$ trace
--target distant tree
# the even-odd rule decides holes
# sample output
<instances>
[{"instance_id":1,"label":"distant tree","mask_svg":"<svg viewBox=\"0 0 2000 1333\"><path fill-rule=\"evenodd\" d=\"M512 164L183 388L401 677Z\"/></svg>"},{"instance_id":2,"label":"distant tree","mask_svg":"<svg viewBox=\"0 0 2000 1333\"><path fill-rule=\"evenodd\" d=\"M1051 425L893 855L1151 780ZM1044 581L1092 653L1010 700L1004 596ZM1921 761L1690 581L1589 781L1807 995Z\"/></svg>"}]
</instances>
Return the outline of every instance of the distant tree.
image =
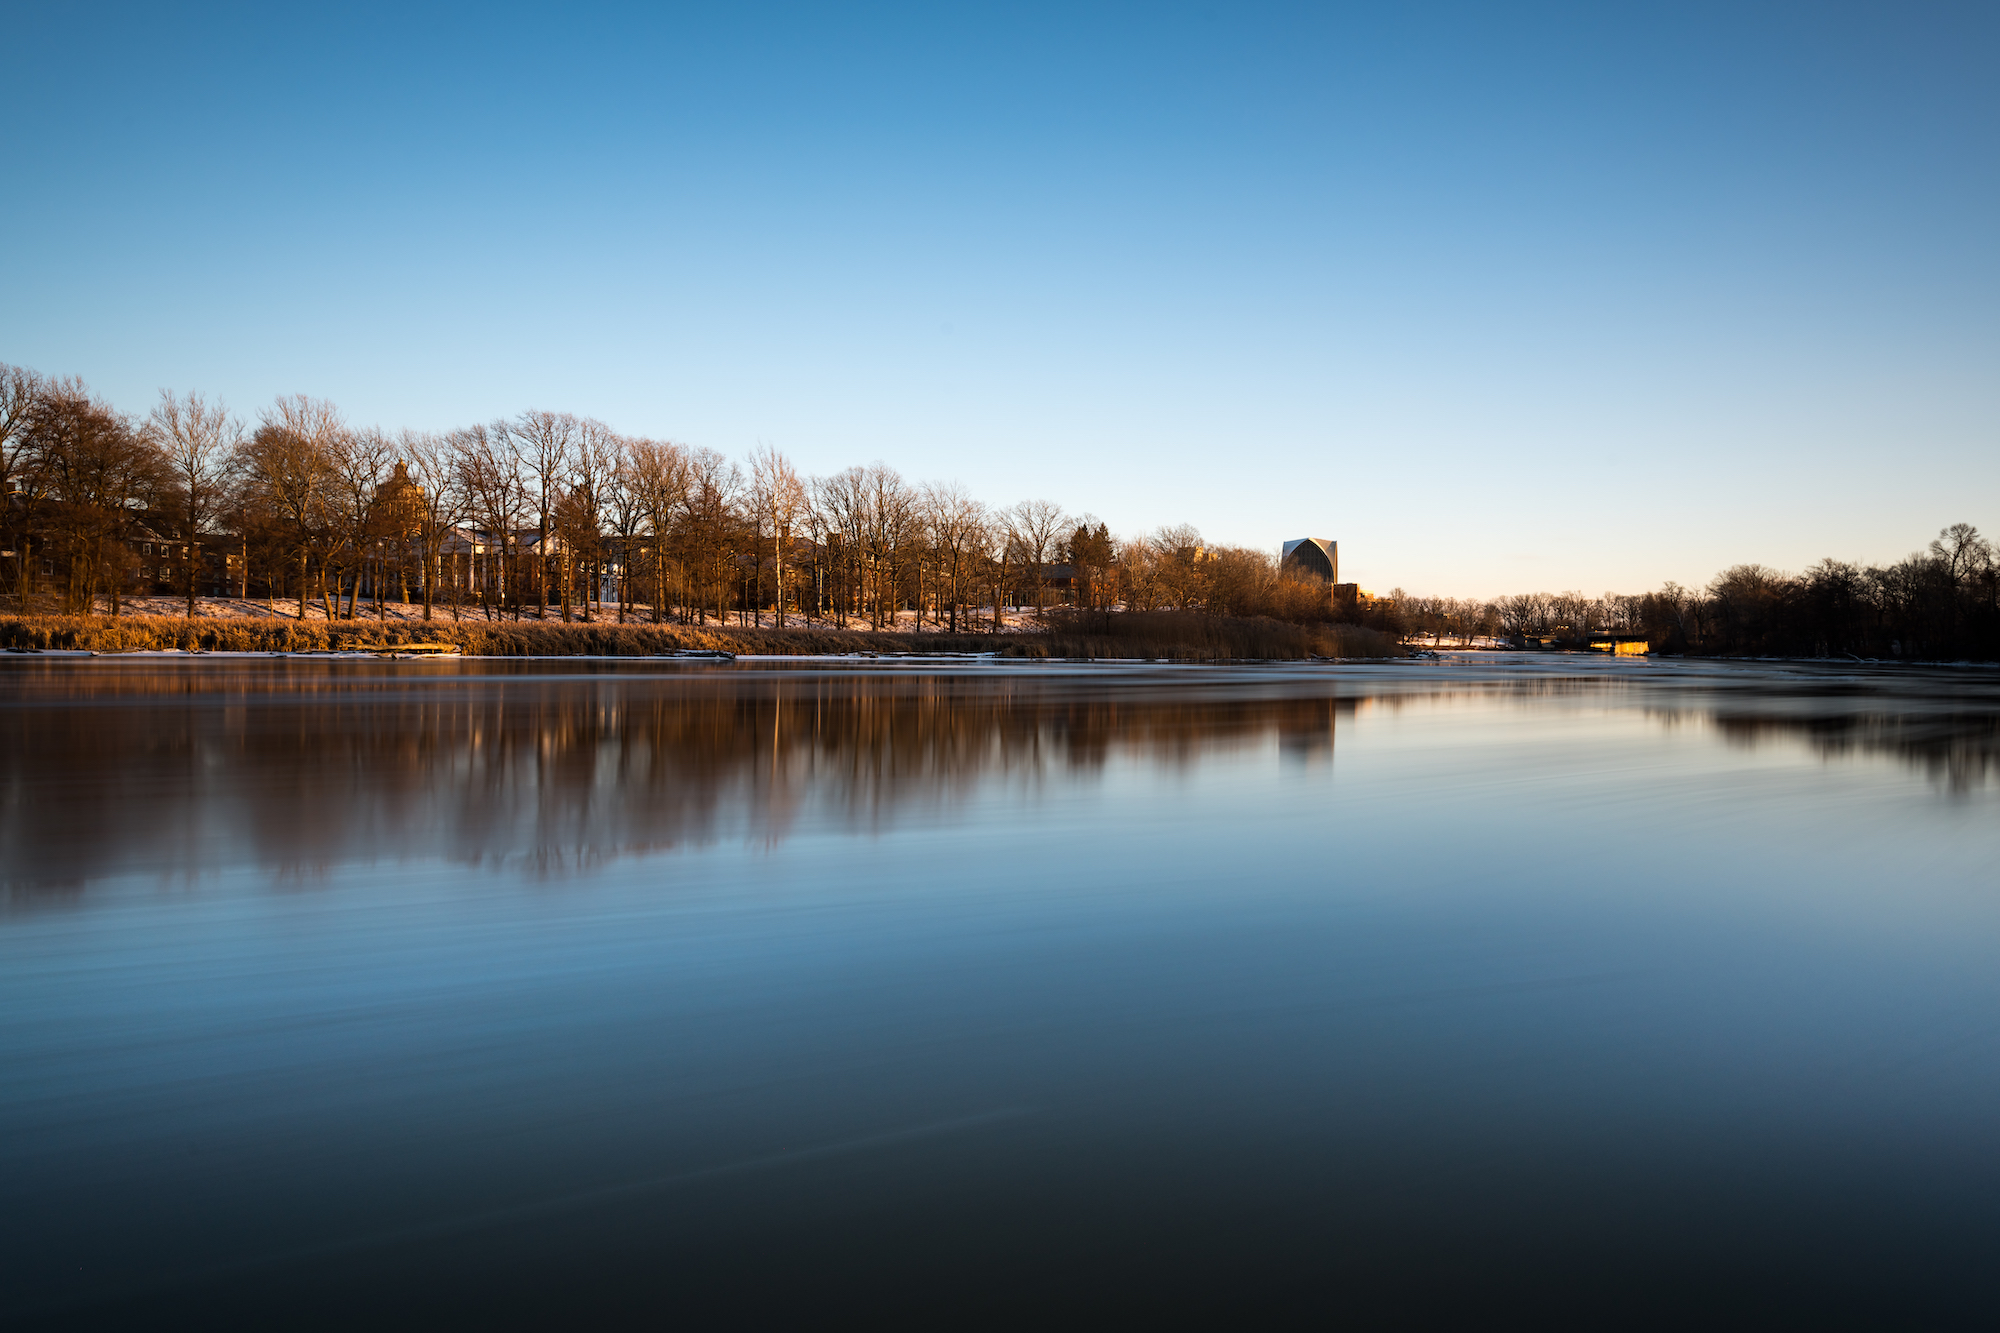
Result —
<instances>
[{"instance_id":1,"label":"distant tree","mask_svg":"<svg viewBox=\"0 0 2000 1333\"><path fill-rule=\"evenodd\" d=\"M899 604L897 573L913 533L915 494L897 470L878 461L861 471L860 541L857 549L866 562L865 601L874 628L893 627Z\"/></svg>"},{"instance_id":2,"label":"distant tree","mask_svg":"<svg viewBox=\"0 0 2000 1333\"><path fill-rule=\"evenodd\" d=\"M567 492L574 463L573 452L579 427L578 419L567 413L529 410L508 421L494 423L495 438L512 445L519 457L522 473L528 483L527 497L535 518L536 550L533 586L537 597L536 618L546 618L550 555L549 542L557 502Z\"/></svg>"},{"instance_id":3,"label":"distant tree","mask_svg":"<svg viewBox=\"0 0 2000 1333\"><path fill-rule=\"evenodd\" d=\"M221 402L210 403L197 391L182 397L163 389L143 429L147 438L162 458L166 480L163 498L168 500L189 553L182 567L187 616L194 616L202 556L202 540L227 500L231 463L244 441L244 426L229 415Z\"/></svg>"},{"instance_id":4,"label":"distant tree","mask_svg":"<svg viewBox=\"0 0 2000 1333\"><path fill-rule=\"evenodd\" d=\"M424 621L431 621L442 575L444 550L462 519L467 505L455 453L448 438L432 433L404 431L398 439L398 449L410 488L402 497L414 519L422 568L421 581ZM456 619L457 603L454 599L453 608Z\"/></svg>"},{"instance_id":5,"label":"distant tree","mask_svg":"<svg viewBox=\"0 0 2000 1333\"><path fill-rule=\"evenodd\" d=\"M1770 652L1783 630L1784 612L1794 590L1793 581L1783 574L1758 563L1735 565L1716 576L1709 586L1708 595L1714 607L1714 619L1728 651L1754 653Z\"/></svg>"},{"instance_id":6,"label":"distant tree","mask_svg":"<svg viewBox=\"0 0 2000 1333\"><path fill-rule=\"evenodd\" d=\"M300 395L282 396L261 414L261 426L245 442L236 464L252 496L284 533L298 571L298 619L305 619L312 556L323 550L331 492L337 477L337 460L347 429L337 409L330 403Z\"/></svg>"},{"instance_id":7,"label":"distant tree","mask_svg":"<svg viewBox=\"0 0 2000 1333\"><path fill-rule=\"evenodd\" d=\"M46 381L30 411L27 446L34 489L48 500L44 517L66 570L65 608L73 613L90 613L100 589L109 594L113 615L121 610L120 592L134 562L128 542L136 510L157 500L166 478L160 453L116 411L90 393L79 379Z\"/></svg>"},{"instance_id":8,"label":"distant tree","mask_svg":"<svg viewBox=\"0 0 2000 1333\"><path fill-rule=\"evenodd\" d=\"M625 488L631 494L649 540L647 563L652 585L653 622L658 623L664 618L668 598L669 550L678 517L686 511L690 484L690 471L686 451L671 443L646 439L628 440L624 453Z\"/></svg>"},{"instance_id":9,"label":"distant tree","mask_svg":"<svg viewBox=\"0 0 2000 1333\"><path fill-rule=\"evenodd\" d=\"M1146 541L1152 553L1153 576L1160 604L1177 609L1202 609L1207 603L1207 552L1200 532L1190 524L1177 524L1160 528Z\"/></svg>"},{"instance_id":10,"label":"distant tree","mask_svg":"<svg viewBox=\"0 0 2000 1333\"><path fill-rule=\"evenodd\" d=\"M988 632L999 633L1004 630L1003 608L1006 602L1006 591L1011 585L1010 568L1014 546L1010 523L1004 511L988 511L984 521L974 531L977 552L976 563L982 575L981 584L991 592L991 615Z\"/></svg>"},{"instance_id":11,"label":"distant tree","mask_svg":"<svg viewBox=\"0 0 2000 1333\"><path fill-rule=\"evenodd\" d=\"M468 512L480 530L469 556L484 618L504 617L510 604L517 622L521 614L519 535L530 501L531 487L523 472L520 456L504 432L480 424L453 432L447 439Z\"/></svg>"},{"instance_id":12,"label":"distant tree","mask_svg":"<svg viewBox=\"0 0 2000 1333\"><path fill-rule=\"evenodd\" d=\"M773 554L775 618L778 629L785 627L785 556L791 545L808 503L807 488L789 461L774 448L766 446L752 455L750 500L765 538L770 541Z\"/></svg>"},{"instance_id":13,"label":"distant tree","mask_svg":"<svg viewBox=\"0 0 2000 1333\"><path fill-rule=\"evenodd\" d=\"M680 527L682 551L697 594L693 599L699 624L705 623L711 605L718 619L726 622L726 601L736 582L738 550L747 545L740 512L743 484L741 470L717 450L693 449L685 453L688 481L684 496Z\"/></svg>"},{"instance_id":14,"label":"distant tree","mask_svg":"<svg viewBox=\"0 0 2000 1333\"><path fill-rule=\"evenodd\" d=\"M1077 520L1077 525L1064 544L1062 556L1071 567L1075 599L1079 607L1088 610L1106 607L1114 600L1113 575L1116 565L1115 545L1105 524L1086 516Z\"/></svg>"},{"instance_id":15,"label":"distant tree","mask_svg":"<svg viewBox=\"0 0 2000 1333\"><path fill-rule=\"evenodd\" d=\"M587 581L592 565L592 554L601 539L601 531L591 492L583 487L575 487L563 493L557 501L550 524L557 566L562 618L565 622L571 620L573 576L581 573ZM590 619L588 590L586 585L581 608L582 619Z\"/></svg>"},{"instance_id":16,"label":"distant tree","mask_svg":"<svg viewBox=\"0 0 2000 1333\"><path fill-rule=\"evenodd\" d=\"M1929 550L1932 556L1945 562L1948 576L1955 586L1981 565L1992 559L1992 548L1973 525L1958 522L1942 530L1939 536L1930 543Z\"/></svg>"},{"instance_id":17,"label":"distant tree","mask_svg":"<svg viewBox=\"0 0 2000 1333\"><path fill-rule=\"evenodd\" d=\"M385 587L387 571L415 526L400 488L389 485L397 451L393 442L378 428L341 433L329 455L334 477L325 494L326 529L323 570L333 575L332 599L328 605L328 618L354 619L364 576L371 582L378 619L386 617ZM323 571L321 582L324 595L327 575Z\"/></svg>"},{"instance_id":18,"label":"distant tree","mask_svg":"<svg viewBox=\"0 0 2000 1333\"><path fill-rule=\"evenodd\" d=\"M45 385L42 375L26 368L0 363L0 525L0 535L13 550L15 565L14 587L18 600L28 589L28 556L32 530L34 493L30 484L30 422Z\"/></svg>"},{"instance_id":19,"label":"distant tree","mask_svg":"<svg viewBox=\"0 0 2000 1333\"><path fill-rule=\"evenodd\" d=\"M616 614L618 623L626 623L628 607L634 602L634 579L646 517L642 493L638 488L632 462L637 441L623 437L613 437L611 444L611 473L605 492L607 517L616 546Z\"/></svg>"},{"instance_id":20,"label":"distant tree","mask_svg":"<svg viewBox=\"0 0 2000 1333\"><path fill-rule=\"evenodd\" d=\"M1061 507L1049 500L1025 500L1015 505L1007 514L1010 530L1029 569L1038 617L1044 613L1046 605L1046 568L1068 521Z\"/></svg>"},{"instance_id":21,"label":"distant tree","mask_svg":"<svg viewBox=\"0 0 2000 1333\"><path fill-rule=\"evenodd\" d=\"M941 565L942 599L946 604L949 631L958 632L960 607L966 600L968 584L983 536L982 528L986 517L984 507L957 483L934 484L924 489L919 505L928 532L928 542L937 553Z\"/></svg>"},{"instance_id":22,"label":"distant tree","mask_svg":"<svg viewBox=\"0 0 2000 1333\"><path fill-rule=\"evenodd\" d=\"M832 578L830 592L839 625L845 629L850 615L860 615L861 560L868 530L869 488L867 471L860 467L851 467L828 477L813 480L814 522L822 534Z\"/></svg>"}]
</instances>

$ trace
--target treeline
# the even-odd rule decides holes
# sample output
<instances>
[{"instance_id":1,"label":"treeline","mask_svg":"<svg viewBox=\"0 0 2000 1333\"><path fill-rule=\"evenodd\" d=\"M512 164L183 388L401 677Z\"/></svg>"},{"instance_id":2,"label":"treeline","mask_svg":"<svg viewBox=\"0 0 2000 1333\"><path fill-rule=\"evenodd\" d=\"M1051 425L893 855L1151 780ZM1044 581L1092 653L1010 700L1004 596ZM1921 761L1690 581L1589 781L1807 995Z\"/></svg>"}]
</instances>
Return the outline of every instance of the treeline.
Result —
<instances>
[{"instance_id":1,"label":"treeline","mask_svg":"<svg viewBox=\"0 0 2000 1333\"><path fill-rule=\"evenodd\" d=\"M1699 591L1670 582L1654 593L1592 597L1578 592L1521 594L1486 602L1392 594L1383 609L1405 640L1469 643L1482 637L1584 647L1594 634L1644 634L1654 651L1673 653L1937 660L2000 660L2000 555L1971 524L1946 527L1927 547L1883 568L1825 558L1800 574L1783 573L1758 564L1733 565Z\"/></svg>"},{"instance_id":2,"label":"treeline","mask_svg":"<svg viewBox=\"0 0 2000 1333\"><path fill-rule=\"evenodd\" d=\"M388 601L421 602L423 617L763 624L892 629L913 611L916 629L987 633L1005 627L1000 608L1190 612L1318 625L1356 616L1320 582L1283 573L1267 551L1207 547L1193 527L1174 526L1128 541L1046 499L992 507L953 484L913 484L881 463L808 478L770 448L739 464L713 450L622 434L589 417L539 410L442 433L354 428L330 402L283 396L246 424L198 394L165 393L146 419L127 419L77 381L0 365L0 482L5 484L9 588L20 606L82 614L166 589L184 597L190 617L200 596L261 597L339 622L384 613Z\"/></svg>"}]
</instances>

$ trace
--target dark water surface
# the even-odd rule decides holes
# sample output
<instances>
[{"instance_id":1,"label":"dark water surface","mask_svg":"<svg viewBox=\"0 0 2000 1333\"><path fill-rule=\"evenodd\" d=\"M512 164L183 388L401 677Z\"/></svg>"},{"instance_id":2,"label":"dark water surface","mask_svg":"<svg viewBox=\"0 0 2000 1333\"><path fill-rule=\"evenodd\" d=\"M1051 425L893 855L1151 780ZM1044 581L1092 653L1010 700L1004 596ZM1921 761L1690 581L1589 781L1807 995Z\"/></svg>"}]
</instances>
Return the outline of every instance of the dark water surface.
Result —
<instances>
[{"instance_id":1,"label":"dark water surface","mask_svg":"<svg viewBox=\"0 0 2000 1333\"><path fill-rule=\"evenodd\" d=\"M1204 1322L1275 1315L1325 1323L1993 1326L2000 1306L2000 685L1994 673L1490 657L1369 668L114 660L0 661L0 1318L33 1326L742 1325L781 1322Z\"/></svg>"}]
</instances>

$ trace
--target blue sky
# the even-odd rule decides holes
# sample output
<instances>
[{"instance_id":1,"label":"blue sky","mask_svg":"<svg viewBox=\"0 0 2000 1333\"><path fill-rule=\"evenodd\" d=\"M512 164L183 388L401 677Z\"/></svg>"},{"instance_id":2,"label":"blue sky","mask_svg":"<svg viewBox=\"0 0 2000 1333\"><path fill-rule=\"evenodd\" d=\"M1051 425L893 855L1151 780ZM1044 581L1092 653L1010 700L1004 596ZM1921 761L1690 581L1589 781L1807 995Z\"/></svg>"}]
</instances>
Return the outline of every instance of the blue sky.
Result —
<instances>
[{"instance_id":1,"label":"blue sky","mask_svg":"<svg viewBox=\"0 0 2000 1333\"><path fill-rule=\"evenodd\" d=\"M545 406L733 454L774 443L812 472L881 459L916 479L958 479L990 503L1045 496L1130 533L1191 521L1214 541L1268 546L1308 532L1341 541L1344 573L1369 585L1465 595L1703 582L1727 563L1897 558L1952 521L2000 525L2000 11L1990 6L1144 6L353 7L24 7L9 19L9 169L0 216L0 359L78 375L133 413L164 387L215 392L246 416L281 392L331 397L357 422L436 429Z\"/></svg>"}]
</instances>

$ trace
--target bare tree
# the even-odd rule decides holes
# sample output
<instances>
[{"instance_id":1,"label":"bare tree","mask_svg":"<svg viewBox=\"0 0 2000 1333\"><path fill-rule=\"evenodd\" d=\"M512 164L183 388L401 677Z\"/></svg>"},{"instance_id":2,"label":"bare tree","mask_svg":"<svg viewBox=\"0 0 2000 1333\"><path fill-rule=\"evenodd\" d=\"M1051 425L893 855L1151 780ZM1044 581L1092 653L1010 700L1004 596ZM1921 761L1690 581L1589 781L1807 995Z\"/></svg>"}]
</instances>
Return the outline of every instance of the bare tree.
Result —
<instances>
[{"instance_id":1,"label":"bare tree","mask_svg":"<svg viewBox=\"0 0 2000 1333\"><path fill-rule=\"evenodd\" d=\"M1134 611L1148 611L1158 609L1162 603L1155 551L1152 542L1144 538L1133 538L1118 542L1116 552L1117 562L1123 574L1123 590L1126 609Z\"/></svg>"},{"instance_id":2,"label":"bare tree","mask_svg":"<svg viewBox=\"0 0 2000 1333\"><path fill-rule=\"evenodd\" d=\"M67 572L66 607L77 614L91 611L100 587L109 592L114 616L120 609L120 590L130 571L130 549L127 540L135 507L156 497L163 478L159 454L118 412L92 395L79 379L46 382L34 405L28 424L28 449L37 489L47 497L53 530Z\"/></svg>"},{"instance_id":3,"label":"bare tree","mask_svg":"<svg viewBox=\"0 0 2000 1333\"><path fill-rule=\"evenodd\" d=\"M494 593L499 593L498 612L503 615L511 597L517 621L520 614L516 547L523 515L529 504L530 485L522 470L520 459L503 432L480 425L454 432L447 438L467 504L474 521L484 529L469 558L476 562L472 570L479 587L483 614L489 619L495 616Z\"/></svg>"},{"instance_id":4,"label":"bare tree","mask_svg":"<svg viewBox=\"0 0 2000 1333\"><path fill-rule=\"evenodd\" d=\"M0 363L0 494L11 493L26 462L31 415L42 394L44 381L38 373L26 368Z\"/></svg>"},{"instance_id":5,"label":"bare tree","mask_svg":"<svg viewBox=\"0 0 2000 1333\"><path fill-rule=\"evenodd\" d=\"M1162 527L1148 541L1153 557L1153 574L1158 595L1164 604L1180 609L1196 609L1206 605L1209 555L1199 531L1189 523Z\"/></svg>"},{"instance_id":6,"label":"bare tree","mask_svg":"<svg viewBox=\"0 0 2000 1333\"><path fill-rule=\"evenodd\" d=\"M569 484L565 500L566 521L565 564L581 559L587 571L581 615L586 622L592 620L591 601L595 589L601 609L604 510L614 484L619 464L619 438L610 428L590 417L578 420L571 455ZM567 577L564 590L564 620L569 618L569 594Z\"/></svg>"},{"instance_id":7,"label":"bare tree","mask_svg":"<svg viewBox=\"0 0 2000 1333\"><path fill-rule=\"evenodd\" d=\"M431 621L441 574L444 547L465 511L465 499L454 450L448 438L434 434L404 431L399 440L399 449L414 493L412 498L419 521L418 540L423 564L422 585L424 621Z\"/></svg>"},{"instance_id":8,"label":"bare tree","mask_svg":"<svg viewBox=\"0 0 2000 1333\"><path fill-rule=\"evenodd\" d=\"M1547 592L1502 596L1496 604L1499 610L1501 625L1510 634L1525 635L1546 633L1549 628L1553 598Z\"/></svg>"},{"instance_id":9,"label":"bare tree","mask_svg":"<svg viewBox=\"0 0 2000 1333\"><path fill-rule=\"evenodd\" d=\"M676 518L686 509L690 483L690 471L686 451L671 443L637 438L626 443L623 462L625 491L631 495L651 544L648 562L653 584L652 602L654 624L663 620L667 599L668 548Z\"/></svg>"},{"instance_id":10,"label":"bare tree","mask_svg":"<svg viewBox=\"0 0 2000 1333\"><path fill-rule=\"evenodd\" d=\"M776 626L781 629L785 626L785 557L807 504L807 491L796 471L785 457L775 449L767 446L752 455L751 500L765 534L772 543L774 568Z\"/></svg>"},{"instance_id":11,"label":"bare tree","mask_svg":"<svg viewBox=\"0 0 2000 1333\"><path fill-rule=\"evenodd\" d=\"M911 523L913 495L899 472L878 461L862 472L862 528L860 548L868 562L868 594L873 610L872 625L879 630L885 622L893 629L897 608L895 577Z\"/></svg>"},{"instance_id":12,"label":"bare tree","mask_svg":"<svg viewBox=\"0 0 2000 1333\"><path fill-rule=\"evenodd\" d=\"M537 581L537 619L546 617L549 538L556 505L568 488L579 421L571 414L534 410L523 412L510 422L495 423L495 434L515 447L530 486L529 499L536 517Z\"/></svg>"},{"instance_id":13,"label":"bare tree","mask_svg":"<svg viewBox=\"0 0 2000 1333\"><path fill-rule=\"evenodd\" d=\"M851 467L829 477L816 478L812 484L815 523L822 528L834 574L832 595L839 626L846 628L849 614L859 614L860 564L868 523L868 483L866 469Z\"/></svg>"},{"instance_id":14,"label":"bare tree","mask_svg":"<svg viewBox=\"0 0 2000 1333\"><path fill-rule=\"evenodd\" d=\"M1949 580L1955 588L1971 573L1992 559L1992 548L1972 524L1956 523L1945 528L1929 545L1929 552L1935 558L1944 562Z\"/></svg>"},{"instance_id":15,"label":"bare tree","mask_svg":"<svg viewBox=\"0 0 2000 1333\"><path fill-rule=\"evenodd\" d=\"M385 617L384 577L393 552L410 534L413 516L395 511L405 508L386 494L396 447L380 429L343 432L331 452L333 483L326 491L326 539L321 583L324 596L327 569L335 575L327 619L354 619L364 573L369 576L378 618ZM345 611L338 609L345 593Z\"/></svg>"},{"instance_id":16,"label":"bare tree","mask_svg":"<svg viewBox=\"0 0 2000 1333\"><path fill-rule=\"evenodd\" d=\"M633 603L633 570L645 521L641 492L634 486L633 449L637 441L615 436L612 442L612 467L606 491L605 509L616 544L615 583L618 624L626 623L629 604Z\"/></svg>"},{"instance_id":17,"label":"bare tree","mask_svg":"<svg viewBox=\"0 0 2000 1333\"><path fill-rule=\"evenodd\" d=\"M26 368L0 363L0 506L6 506L2 516L7 525L3 535L12 543L15 565L17 601L25 596L27 588L28 553L36 494L30 478L30 424L44 387L43 376Z\"/></svg>"},{"instance_id":18,"label":"bare tree","mask_svg":"<svg viewBox=\"0 0 2000 1333\"><path fill-rule=\"evenodd\" d=\"M164 388L144 427L145 434L163 458L169 478L168 494L189 553L184 570L186 615L195 615L198 577L202 558L201 536L212 523L226 495L230 463L245 438L242 422L229 416L222 402L209 403L198 391L179 397Z\"/></svg>"},{"instance_id":19,"label":"bare tree","mask_svg":"<svg viewBox=\"0 0 2000 1333\"><path fill-rule=\"evenodd\" d=\"M1045 610L1045 566L1068 521L1060 506L1048 500L1026 500L1015 505L1007 514L1009 526L1025 561L1030 564L1038 619Z\"/></svg>"},{"instance_id":20,"label":"bare tree","mask_svg":"<svg viewBox=\"0 0 2000 1333\"><path fill-rule=\"evenodd\" d=\"M260 428L245 442L239 464L256 495L284 529L299 570L298 619L305 619L311 557L323 541L328 495L335 478L335 459L347 429L337 409L330 403L301 395L282 396L261 414Z\"/></svg>"},{"instance_id":21,"label":"bare tree","mask_svg":"<svg viewBox=\"0 0 2000 1333\"><path fill-rule=\"evenodd\" d=\"M739 538L739 507L743 479L739 468L719 452L708 449L686 450L688 483L683 504L681 531L684 560L695 583L694 603L699 623L705 623L711 594L718 618L726 621L725 596L735 580L734 551Z\"/></svg>"},{"instance_id":22,"label":"bare tree","mask_svg":"<svg viewBox=\"0 0 2000 1333\"><path fill-rule=\"evenodd\" d=\"M1010 584L1010 571L1015 545L1011 522L1005 511L988 513L984 522L974 529L974 540L977 544L977 562L981 567L992 598L990 632L997 634L1003 631L1005 596Z\"/></svg>"},{"instance_id":23,"label":"bare tree","mask_svg":"<svg viewBox=\"0 0 2000 1333\"><path fill-rule=\"evenodd\" d=\"M938 553L943 569L950 632L958 632L959 617L973 563L984 538L985 507L955 483L930 485L923 493L921 507L933 547Z\"/></svg>"}]
</instances>

